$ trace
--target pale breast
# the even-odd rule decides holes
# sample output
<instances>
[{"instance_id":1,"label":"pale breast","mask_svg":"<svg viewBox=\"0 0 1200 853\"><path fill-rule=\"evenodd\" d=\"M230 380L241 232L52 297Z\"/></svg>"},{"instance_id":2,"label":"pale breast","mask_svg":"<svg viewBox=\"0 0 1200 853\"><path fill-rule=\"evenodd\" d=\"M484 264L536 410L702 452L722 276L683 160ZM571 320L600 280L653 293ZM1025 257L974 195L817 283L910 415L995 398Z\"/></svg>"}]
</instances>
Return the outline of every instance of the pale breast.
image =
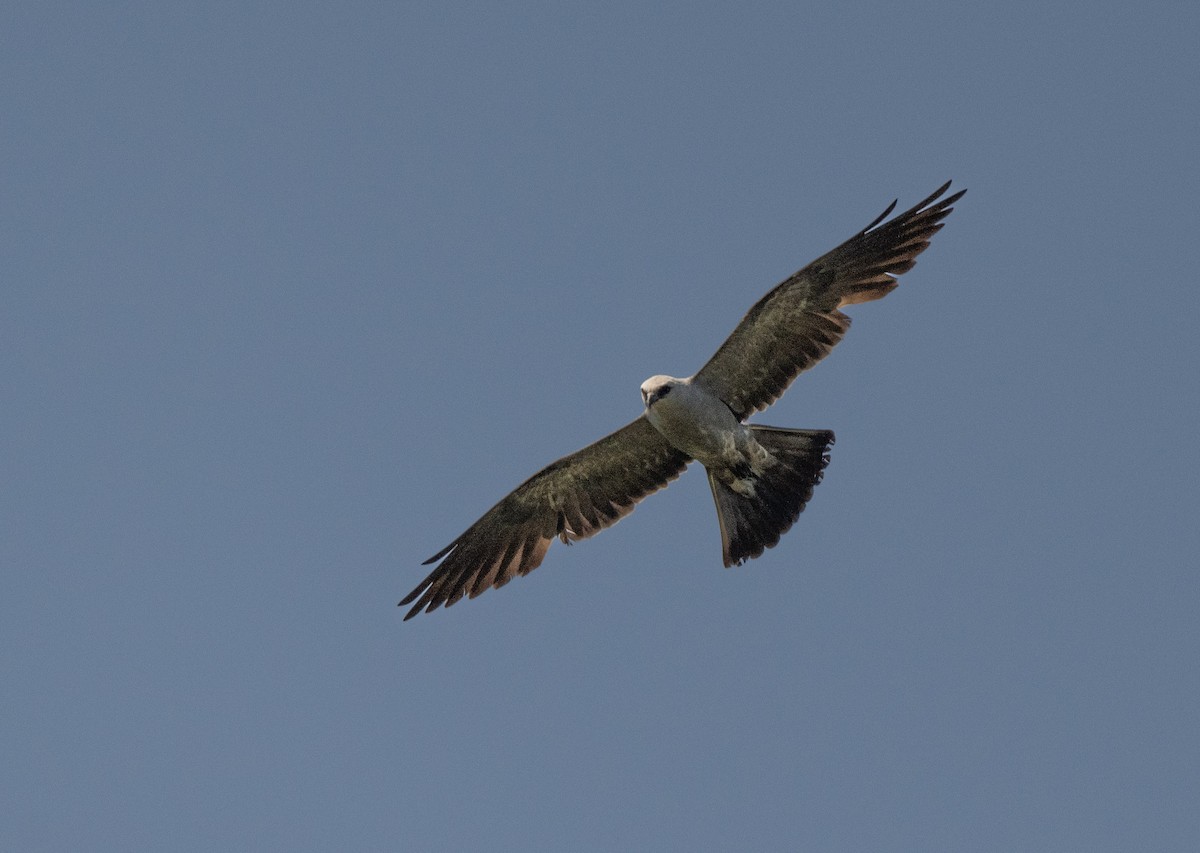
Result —
<instances>
[{"instance_id":1,"label":"pale breast","mask_svg":"<svg viewBox=\"0 0 1200 853\"><path fill-rule=\"evenodd\" d=\"M731 465L741 458L738 448L740 435L748 431L736 418L725 403L691 384L681 384L672 388L670 393L656 400L646 412L648 420L671 444L707 466Z\"/></svg>"}]
</instances>

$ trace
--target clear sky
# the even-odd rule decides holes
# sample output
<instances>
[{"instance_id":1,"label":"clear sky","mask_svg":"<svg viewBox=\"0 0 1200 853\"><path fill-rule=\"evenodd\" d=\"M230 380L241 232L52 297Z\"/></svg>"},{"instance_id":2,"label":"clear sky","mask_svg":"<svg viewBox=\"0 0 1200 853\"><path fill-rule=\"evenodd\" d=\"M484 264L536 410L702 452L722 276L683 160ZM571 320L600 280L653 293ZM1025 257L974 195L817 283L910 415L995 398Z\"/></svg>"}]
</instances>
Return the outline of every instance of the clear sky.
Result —
<instances>
[{"instance_id":1,"label":"clear sky","mask_svg":"<svg viewBox=\"0 0 1200 853\"><path fill-rule=\"evenodd\" d=\"M1196 850L1200 844L1200 442L1197 247L1200 7L1196 3L982 6L967 4L326 4L10 3L0 15L0 384L0 693L0 849L27 851L494 850ZM883 301L853 307L848 338L758 421L837 431L833 459L809 508L777 548L737 570L722 569L715 510L697 467L608 532L570 548L555 544L542 568L500 590L404 624L396 602L425 575L421 563L533 471L636 417L646 376L693 373L766 289L868 223L896 196L905 207L950 179L970 190L902 286Z\"/></svg>"}]
</instances>

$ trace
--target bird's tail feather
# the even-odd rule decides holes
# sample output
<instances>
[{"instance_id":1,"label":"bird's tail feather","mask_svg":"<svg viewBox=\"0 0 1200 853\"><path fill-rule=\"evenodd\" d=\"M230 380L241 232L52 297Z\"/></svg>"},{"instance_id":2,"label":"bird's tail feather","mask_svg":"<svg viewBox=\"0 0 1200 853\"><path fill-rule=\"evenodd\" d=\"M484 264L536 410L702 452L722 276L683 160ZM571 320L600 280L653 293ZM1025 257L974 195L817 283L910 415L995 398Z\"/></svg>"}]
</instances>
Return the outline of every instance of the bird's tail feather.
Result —
<instances>
[{"instance_id":1,"label":"bird's tail feather","mask_svg":"<svg viewBox=\"0 0 1200 853\"><path fill-rule=\"evenodd\" d=\"M748 493L739 492L709 471L709 479L719 519L724 563L727 568L761 555L766 548L773 547L796 520L810 498L829 461L829 449L834 441L834 434L827 430L795 430L764 426L750 426L757 442L770 453L772 460L761 472L742 479L743 488L749 485Z\"/></svg>"}]
</instances>

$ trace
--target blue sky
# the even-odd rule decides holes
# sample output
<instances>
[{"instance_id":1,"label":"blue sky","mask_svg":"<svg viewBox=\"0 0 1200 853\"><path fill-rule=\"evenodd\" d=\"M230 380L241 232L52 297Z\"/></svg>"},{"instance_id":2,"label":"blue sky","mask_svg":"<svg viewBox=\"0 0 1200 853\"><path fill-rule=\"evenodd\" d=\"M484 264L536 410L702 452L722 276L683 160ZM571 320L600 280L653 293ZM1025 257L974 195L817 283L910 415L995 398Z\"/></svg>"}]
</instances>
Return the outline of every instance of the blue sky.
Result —
<instances>
[{"instance_id":1,"label":"blue sky","mask_svg":"<svg viewBox=\"0 0 1200 853\"><path fill-rule=\"evenodd\" d=\"M1200 841L1200 575L1195 247L1200 187L1196 4L1053 6L718 4L44 4L11 4L0 16L0 210L5 282L0 292L2 514L0 848L18 850L1193 850ZM837 431L833 460L809 508L776 549L736 570L722 570L715 512L698 468L599 538L552 550L542 568L500 590L404 624L395 603L425 575L420 565L528 474L636 417L646 376L693 373L766 289L867 223L895 197L910 205L950 178L971 190L901 287L883 301L854 307L848 338L758 422Z\"/></svg>"}]
</instances>

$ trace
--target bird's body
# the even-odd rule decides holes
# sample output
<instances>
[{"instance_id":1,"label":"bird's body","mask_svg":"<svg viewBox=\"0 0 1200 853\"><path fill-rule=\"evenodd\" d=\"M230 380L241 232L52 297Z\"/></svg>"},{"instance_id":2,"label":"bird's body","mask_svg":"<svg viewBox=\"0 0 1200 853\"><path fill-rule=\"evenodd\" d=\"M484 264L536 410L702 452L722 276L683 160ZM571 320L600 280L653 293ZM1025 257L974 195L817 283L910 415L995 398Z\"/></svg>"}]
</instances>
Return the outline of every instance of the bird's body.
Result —
<instances>
[{"instance_id":1,"label":"bird's body","mask_svg":"<svg viewBox=\"0 0 1200 853\"><path fill-rule=\"evenodd\" d=\"M641 387L647 419L671 444L708 468L732 468L749 462L761 453L748 428L739 421L725 403L689 380L659 375L646 380Z\"/></svg>"},{"instance_id":2,"label":"bird's body","mask_svg":"<svg viewBox=\"0 0 1200 853\"><path fill-rule=\"evenodd\" d=\"M705 467L717 509L725 566L736 565L774 545L795 520L819 482L829 458L827 451L833 440L833 433L825 430L793 430L744 424L722 399L691 378L683 379L659 375L649 379L641 385L647 420L674 447Z\"/></svg>"},{"instance_id":3,"label":"bird's body","mask_svg":"<svg viewBox=\"0 0 1200 853\"><path fill-rule=\"evenodd\" d=\"M839 307L881 298L897 286L895 276L908 271L965 190L938 201L950 183L911 209L880 226L896 203L858 234L791 276L759 300L712 358L691 378L653 376L641 385L645 413L618 431L546 467L518 487L427 563L442 561L400 604L414 604L405 618L476 595L539 566L555 536L567 543L588 537L615 523L648 494L670 483L694 460L705 466L717 509L725 566L737 565L774 546L800 515L824 471L834 437L832 431L786 429L745 423L746 419L778 398L798 373L815 364L841 340L851 322Z\"/></svg>"}]
</instances>

